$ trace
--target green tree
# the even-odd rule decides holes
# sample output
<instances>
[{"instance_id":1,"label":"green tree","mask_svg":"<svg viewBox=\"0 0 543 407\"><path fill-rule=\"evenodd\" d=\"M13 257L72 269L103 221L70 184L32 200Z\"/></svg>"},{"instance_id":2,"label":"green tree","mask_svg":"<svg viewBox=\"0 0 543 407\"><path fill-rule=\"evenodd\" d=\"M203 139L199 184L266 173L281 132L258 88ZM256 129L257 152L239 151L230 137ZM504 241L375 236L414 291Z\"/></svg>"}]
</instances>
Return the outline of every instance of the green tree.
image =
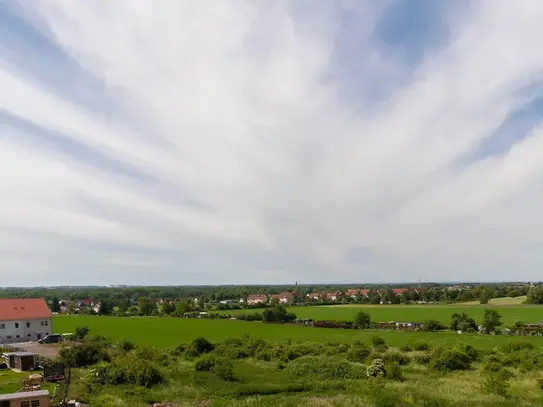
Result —
<instances>
[{"instance_id":1,"label":"green tree","mask_svg":"<svg viewBox=\"0 0 543 407\"><path fill-rule=\"evenodd\" d=\"M51 307L50 307L52 312L54 312L59 313L61 309L58 297L53 297L51 301Z\"/></svg>"},{"instance_id":2,"label":"green tree","mask_svg":"<svg viewBox=\"0 0 543 407\"><path fill-rule=\"evenodd\" d=\"M500 326L502 325L501 318L502 317L500 313L496 310L492 309L486 309L484 313L483 319L481 324L483 328L484 329L489 333L495 330L495 328Z\"/></svg>"},{"instance_id":3,"label":"green tree","mask_svg":"<svg viewBox=\"0 0 543 407\"><path fill-rule=\"evenodd\" d=\"M177 302L175 306L175 315L182 317L185 313L190 312L194 309L188 303L184 302Z\"/></svg>"},{"instance_id":4,"label":"green tree","mask_svg":"<svg viewBox=\"0 0 543 407\"><path fill-rule=\"evenodd\" d=\"M371 320L371 318L369 314L365 312L361 311L356 314L354 321L354 326L360 329L366 329L370 328Z\"/></svg>"},{"instance_id":5,"label":"green tree","mask_svg":"<svg viewBox=\"0 0 543 407\"><path fill-rule=\"evenodd\" d=\"M454 331L478 331L478 326L474 319L465 313L453 313L451 320L450 329Z\"/></svg>"},{"instance_id":6,"label":"green tree","mask_svg":"<svg viewBox=\"0 0 543 407\"><path fill-rule=\"evenodd\" d=\"M156 307L155 303L149 298L147 297L139 297L138 299L138 303L139 311L141 315L151 315L153 311Z\"/></svg>"},{"instance_id":7,"label":"green tree","mask_svg":"<svg viewBox=\"0 0 543 407\"><path fill-rule=\"evenodd\" d=\"M167 315L168 315L172 314L175 310L175 306L169 302L166 302L162 307L162 312Z\"/></svg>"},{"instance_id":8,"label":"green tree","mask_svg":"<svg viewBox=\"0 0 543 407\"><path fill-rule=\"evenodd\" d=\"M98 311L98 315L109 315L112 313L113 309L113 304L108 300L104 300L101 302L101 306L100 306Z\"/></svg>"},{"instance_id":9,"label":"green tree","mask_svg":"<svg viewBox=\"0 0 543 407\"><path fill-rule=\"evenodd\" d=\"M424 321L424 330L430 332L432 332L440 330L444 328L442 324L439 321L435 320L428 320Z\"/></svg>"}]
</instances>

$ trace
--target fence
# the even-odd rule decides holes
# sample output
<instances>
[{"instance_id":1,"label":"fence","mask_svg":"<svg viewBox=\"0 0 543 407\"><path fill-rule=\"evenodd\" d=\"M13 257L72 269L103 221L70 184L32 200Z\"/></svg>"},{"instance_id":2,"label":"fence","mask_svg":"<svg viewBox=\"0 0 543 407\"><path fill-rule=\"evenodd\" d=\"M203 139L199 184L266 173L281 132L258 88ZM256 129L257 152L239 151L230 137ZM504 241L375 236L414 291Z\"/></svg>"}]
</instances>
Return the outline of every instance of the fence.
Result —
<instances>
[{"instance_id":1,"label":"fence","mask_svg":"<svg viewBox=\"0 0 543 407\"><path fill-rule=\"evenodd\" d=\"M5 344L0 344L0 350L2 350L2 353L24 352L28 352L28 350L27 349L15 347L11 345ZM39 355L36 354L36 359L38 366L42 368L47 365L53 365L54 363L52 359Z\"/></svg>"}]
</instances>

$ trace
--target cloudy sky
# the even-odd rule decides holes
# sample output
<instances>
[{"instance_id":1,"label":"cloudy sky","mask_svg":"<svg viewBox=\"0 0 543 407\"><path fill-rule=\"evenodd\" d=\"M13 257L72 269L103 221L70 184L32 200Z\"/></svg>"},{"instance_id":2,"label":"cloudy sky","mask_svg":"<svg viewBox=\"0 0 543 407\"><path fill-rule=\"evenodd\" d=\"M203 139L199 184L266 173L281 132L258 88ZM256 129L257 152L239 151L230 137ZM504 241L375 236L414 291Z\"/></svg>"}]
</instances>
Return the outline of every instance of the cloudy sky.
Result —
<instances>
[{"instance_id":1,"label":"cloudy sky","mask_svg":"<svg viewBox=\"0 0 543 407\"><path fill-rule=\"evenodd\" d=\"M433 0L347 1L180 1L122 0L116 1L0 0L0 285L115 284L191 284L369 282L480 280L540 280L543 264L543 4L541 0L486 0L437 2Z\"/></svg>"}]
</instances>

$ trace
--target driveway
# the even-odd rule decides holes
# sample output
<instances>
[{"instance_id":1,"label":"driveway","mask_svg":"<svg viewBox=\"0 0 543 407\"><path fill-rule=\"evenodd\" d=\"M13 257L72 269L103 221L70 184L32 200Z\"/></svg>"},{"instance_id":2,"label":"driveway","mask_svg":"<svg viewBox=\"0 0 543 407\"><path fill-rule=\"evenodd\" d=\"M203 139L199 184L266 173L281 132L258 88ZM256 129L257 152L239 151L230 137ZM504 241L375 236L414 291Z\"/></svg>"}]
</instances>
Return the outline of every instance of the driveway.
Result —
<instances>
[{"instance_id":1,"label":"driveway","mask_svg":"<svg viewBox=\"0 0 543 407\"><path fill-rule=\"evenodd\" d=\"M36 342L21 342L17 343L13 343L9 345L16 348L22 349L28 352L34 353L41 356L52 359L56 357L60 348L58 345L51 344L45 345L40 344Z\"/></svg>"}]
</instances>

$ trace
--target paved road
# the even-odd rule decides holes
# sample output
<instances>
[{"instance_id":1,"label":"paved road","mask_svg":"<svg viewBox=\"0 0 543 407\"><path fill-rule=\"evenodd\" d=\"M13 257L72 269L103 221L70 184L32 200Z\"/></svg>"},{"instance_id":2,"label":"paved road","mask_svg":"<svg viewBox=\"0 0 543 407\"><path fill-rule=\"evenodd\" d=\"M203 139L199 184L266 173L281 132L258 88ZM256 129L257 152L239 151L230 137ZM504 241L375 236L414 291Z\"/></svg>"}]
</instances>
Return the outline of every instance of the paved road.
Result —
<instances>
[{"instance_id":1,"label":"paved road","mask_svg":"<svg viewBox=\"0 0 543 407\"><path fill-rule=\"evenodd\" d=\"M16 348L24 349L28 352L36 353L41 356L49 358L54 358L57 356L59 348L58 345L43 345L36 342L21 342L17 343L13 343L9 345Z\"/></svg>"}]
</instances>

